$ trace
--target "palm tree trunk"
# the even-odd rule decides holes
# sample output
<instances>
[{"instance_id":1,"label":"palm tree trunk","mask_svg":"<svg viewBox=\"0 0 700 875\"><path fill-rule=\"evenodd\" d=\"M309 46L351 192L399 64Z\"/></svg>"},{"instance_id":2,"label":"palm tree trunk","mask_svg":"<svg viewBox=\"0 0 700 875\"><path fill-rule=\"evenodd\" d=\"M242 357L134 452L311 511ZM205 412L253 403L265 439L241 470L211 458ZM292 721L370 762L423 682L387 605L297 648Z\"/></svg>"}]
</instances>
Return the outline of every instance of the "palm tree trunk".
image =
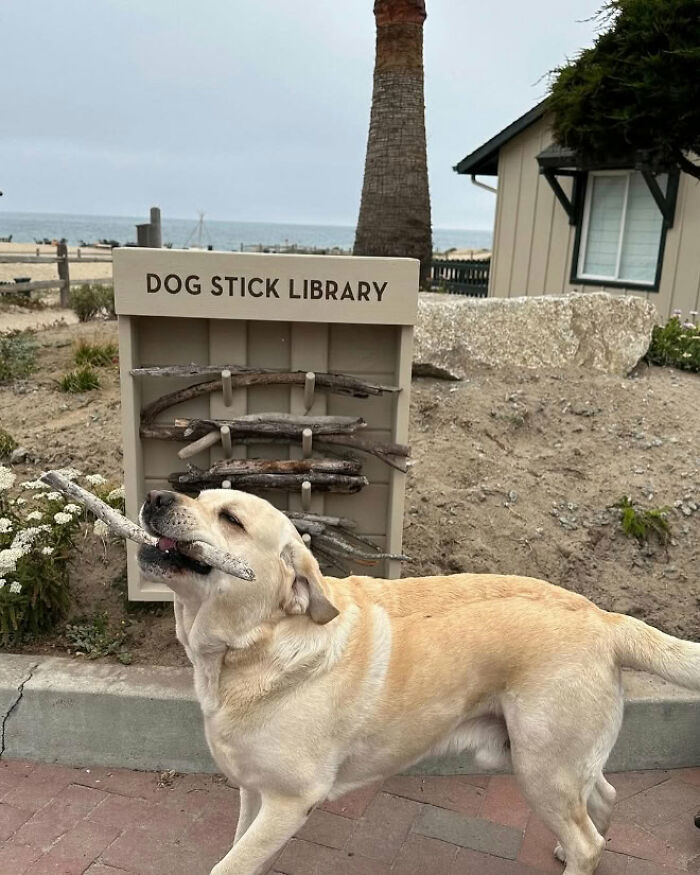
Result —
<instances>
[{"instance_id":1,"label":"palm tree trunk","mask_svg":"<svg viewBox=\"0 0 700 875\"><path fill-rule=\"evenodd\" d=\"M430 205L426 152L423 71L423 25L426 15L424 0L375 0L374 10L377 36L372 105L361 204L353 251L355 255L414 257L421 261L421 284L425 285L429 274L432 249Z\"/></svg>"}]
</instances>

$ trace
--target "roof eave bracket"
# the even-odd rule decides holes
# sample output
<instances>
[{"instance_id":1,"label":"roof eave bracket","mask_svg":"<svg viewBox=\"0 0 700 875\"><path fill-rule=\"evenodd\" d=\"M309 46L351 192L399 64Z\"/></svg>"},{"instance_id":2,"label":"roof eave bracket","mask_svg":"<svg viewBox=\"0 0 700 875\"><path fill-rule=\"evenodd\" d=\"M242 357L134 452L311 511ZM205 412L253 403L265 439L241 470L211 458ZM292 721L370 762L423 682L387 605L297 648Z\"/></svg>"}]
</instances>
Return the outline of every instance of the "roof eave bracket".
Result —
<instances>
[{"instance_id":1,"label":"roof eave bracket","mask_svg":"<svg viewBox=\"0 0 700 875\"><path fill-rule=\"evenodd\" d=\"M667 228L673 228L678 189L678 174L669 174L666 195L661 189L652 170L648 167L642 166L639 168L650 192L663 216Z\"/></svg>"},{"instance_id":2,"label":"roof eave bracket","mask_svg":"<svg viewBox=\"0 0 700 875\"><path fill-rule=\"evenodd\" d=\"M540 167L540 172L546 179L568 216L570 225L576 225L578 213L578 175L574 175L574 182L571 200L566 194L557 178L556 171L551 168L544 168ZM567 173L566 175L572 175Z\"/></svg>"}]
</instances>

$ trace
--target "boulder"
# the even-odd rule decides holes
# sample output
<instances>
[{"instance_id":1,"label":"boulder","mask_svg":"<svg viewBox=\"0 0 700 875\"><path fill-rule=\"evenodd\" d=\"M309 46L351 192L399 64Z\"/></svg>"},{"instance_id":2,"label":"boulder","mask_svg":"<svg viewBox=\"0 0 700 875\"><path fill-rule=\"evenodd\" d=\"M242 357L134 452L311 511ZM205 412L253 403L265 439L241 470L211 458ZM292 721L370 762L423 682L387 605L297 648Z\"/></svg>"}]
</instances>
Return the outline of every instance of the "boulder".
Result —
<instances>
[{"instance_id":1,"label":"boulder","mask_svg":"<svg viewBox=\"0 0 700 875\"><path fill-rule=\"evenodd\" d=\"M508 298L472 298L455 295L428 293L419 296L414 348L414 373L460 379L476 366L516 366L526 368L559 367L585 367L619 375L628 375L648 350L654 325L659 321L654 305L640 297L595 292L569 295Z\"/></svg>"}]
</instances>

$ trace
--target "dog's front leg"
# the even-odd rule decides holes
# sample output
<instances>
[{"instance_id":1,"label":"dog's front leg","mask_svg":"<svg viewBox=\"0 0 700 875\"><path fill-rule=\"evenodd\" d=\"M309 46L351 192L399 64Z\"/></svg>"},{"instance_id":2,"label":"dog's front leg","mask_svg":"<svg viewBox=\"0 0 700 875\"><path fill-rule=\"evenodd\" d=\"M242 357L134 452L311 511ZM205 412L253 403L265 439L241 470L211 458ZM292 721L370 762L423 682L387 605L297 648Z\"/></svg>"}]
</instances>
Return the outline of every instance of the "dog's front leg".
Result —
<instances>
[{"instance_id":1,"label":"dog's front leg","mask_svg":"<svg viewBox=\"0 0 700 875\"><path fill-rule=\"evenodd\" d=\"M228 853L211 871L211 875L258 875L266 864L301 827L305 822L319 798L285 797L262 794L262 803L259 812L249 827Z\"/></svg>"},{"instance_id":2,"label":"dog's front leg","mask_svg":"<svg viewBox=\"0 0 700 875\"><path fill-rule=\"evenodd\" d=\"M240 799L240 805L239 816L234 841L234 845L240 840L256 818L261 806L261 796L259 792L241 787L239 791Z\"/></svg>"}]
</instances>

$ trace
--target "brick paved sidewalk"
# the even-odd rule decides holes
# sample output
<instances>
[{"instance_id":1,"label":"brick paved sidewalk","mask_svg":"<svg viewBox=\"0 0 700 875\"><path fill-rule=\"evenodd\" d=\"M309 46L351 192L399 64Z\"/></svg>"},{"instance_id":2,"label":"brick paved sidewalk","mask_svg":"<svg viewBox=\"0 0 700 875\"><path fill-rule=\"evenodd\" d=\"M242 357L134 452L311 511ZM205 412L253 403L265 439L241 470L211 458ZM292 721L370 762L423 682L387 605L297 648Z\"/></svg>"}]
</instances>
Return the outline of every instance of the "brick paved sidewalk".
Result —
<instances>
[{"instance_id":1,"label":"brick paved sidewalk","mask_svg":"<svg viewBox=\"0 0 700 875\"><path fill-rule=\"evenodd\" d=\"M0 874L5 875L134 875L205 875L230 846L237 816L237 791L211 775L177 776L108 769L74 769L9 760L0 762ZM554 839L529 810L510 776L472 777L397 777L316 809L302 831L286 845L269 871L283 875L531 875L563 871L552 855ZM598 875L672 875L679 872L700 873L700 831L693 826L693 817L700 807L700 769L625 773L609 776L619 793L615 817Z\"/></svg>"}]
</instances>

